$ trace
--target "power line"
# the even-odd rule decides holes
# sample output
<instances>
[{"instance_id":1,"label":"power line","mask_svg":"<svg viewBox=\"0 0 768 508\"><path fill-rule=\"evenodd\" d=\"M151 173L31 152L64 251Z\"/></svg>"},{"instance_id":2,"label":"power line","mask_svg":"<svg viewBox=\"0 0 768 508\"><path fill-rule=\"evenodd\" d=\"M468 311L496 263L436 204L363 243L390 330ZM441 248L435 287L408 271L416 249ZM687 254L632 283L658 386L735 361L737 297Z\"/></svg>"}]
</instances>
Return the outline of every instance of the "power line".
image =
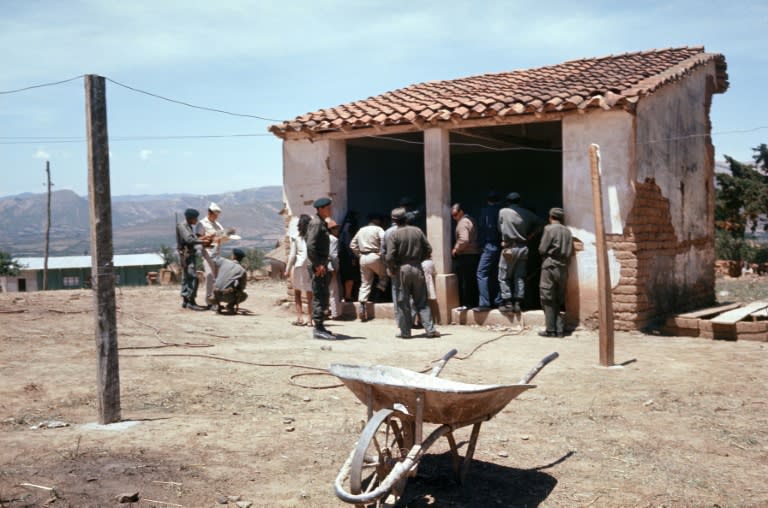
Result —
<instances>
[{"instance_id":1,"label":"power line","mask_svg":"<svg viewBox=\"0 0 768 508\"><path fill-rule=\"evenodd\" d=\"M17 93L39 88L58 85L73 81L84 77L84 75L80 75L71 78L59 81L28 86L14 90L10 90L0 91L0 94L10 94Z\"/></svg>"},{"instance_id":2,"label":"power line","mask_svg":"<svg viewBox=\"0 0 768 508\"><path fill-rule=\"evenodd\" d=\"M117 85L135 92L143 94L170 102L197 109L221 113L233 116L254 118L257 119L267 121L281 122L281 120L254 115L241 113L232 112L224 110L191 104L183 101L169 98L156 94L132 87L116 81L110 78L105 77L106 80Z\"/></svg>"},{"instance_id":3,"label":"power line","mask_svg":"<svg viewBox=\"0 0 768 508\"><path fill-rule=\"evenodd\" d=\"M247 134L202 135L173 135L151 136L115 136L109 138L109 142L138 141L155 140L190 139L206 139L229 138L260 137L273 136L271 133L249 133ZM28 137L21 137L17 138L11 137L0 137L0 139L20 139L12 141L0 141L0 145L40 144L84 143L87 139L83 137L76 138L74 137L46 137L42 138Z\"/></svg>"}]
</instances>

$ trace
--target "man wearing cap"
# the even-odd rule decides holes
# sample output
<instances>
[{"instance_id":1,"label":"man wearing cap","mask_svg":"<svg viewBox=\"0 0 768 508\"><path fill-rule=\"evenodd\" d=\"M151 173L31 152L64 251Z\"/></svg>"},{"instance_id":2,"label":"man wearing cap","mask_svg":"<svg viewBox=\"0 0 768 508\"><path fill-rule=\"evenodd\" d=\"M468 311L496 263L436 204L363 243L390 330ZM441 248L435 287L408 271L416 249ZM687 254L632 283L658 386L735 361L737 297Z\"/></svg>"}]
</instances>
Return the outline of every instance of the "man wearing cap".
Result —
<instances>
[{"instance_id":1,"label":"man wearing cap","mask_svg":"<svg viewBox=\"0 0 768 508\"><path fill-rule=\"evenodd\" d=\"M210 246L203 250L203 264L205 276L206 290L206 304L210 309L213 302L213 295L214 283L216 276L216 269L213 261L221 252L221 240L225 235L225 231L222 225L217 220L221 213L221 208L215 202L211 202L208 207L208 215L199 222L203 229L204 233L214 239Z\"/></svg>"},{"instance_id":2,"label":"man wearing cap","mask_svg":"<svg viewBox=\"0 0 768 508\"><path fill-rule=\"evenodd\" d=\"M478 231L478 244L482 250L476 274L479 298L478 306L472 309L476 312L484 312L500 305L501 301L499 290L498 270L499 264L501 239L498 226L498 218L501 207L501 197L497 191L490 191L487 196L487 205L481 209L477 227Z\"/></svg>"},{"instance_id":3,"label":"man wearing cap","mask_svg":"<svg viewBox=\"0 0 768 508\"><path fill-rule=\"evenodd\" d=\"M177 246L182 270L181 295L183 299L182 307L194 310L204 310L205 308L197 305L196 300L198 286L198 282L196 268L196 257L197 251L205 243L210 242L210 238L199 235L198 221L199 213L196 209L189 208L184 211L185 220L177 225Z\"/></svg>"},{"instance_id":4,"label":"man wearing cap","mask_svg":"<svg viewBox=\"0 0 768 508\"><path fill-rule=\"evenodd\" d=\"M498 220L502 249L499 264L499 277L500 290L503 303L499 310L503 312L521 313L521 304L525 295L525 281L527 270L528 248L527 242L542 228L543 222L540 218L520 204L520 194L513 192L506 196L506 206L500 210Z\"/></svg>"},{"instance_id":5,"label":"man wearing cap","mask_svg":"<svg viewBox=\"0 0 768 508\"><path fill-rule=\"evenodd\" d=\"M564 320L559 310L564 302L567 279L567 273L568 263L573 251L572 233L564 224L564 212L562 208L552 208L549 212L549 224L545 226L539 248L542 259L540 282L540 298L545 317L546 331L538 334L550 337L564 337Z\"/></svg>"},{"instance_id":6,"label":"man wearing cap","mask_svg":"<svg viewBox=\"0 0 768 508\"><path fill-rule=\"evenodd\" d=\"M330 252L330 241L328 228L325 219L331 216L331 198L323 197L314 201L313 205L317 212L308 225L306 239L308 266L312 283L313 298L312 303L312 314L314 325L313 338L327 340L332 340L336 337L325 328L323 323L326 311L329 307L329 277L328 267Z\"/></svg>"},{"instance_id":7,"label":"man wearing cap","mask_svg":"<svg viewBox=\"0 0 768 508\"><path fill-rule=\"evenodd\" d=\"M398 228L387 238L386 256L385 260L393 276L399 278L400 284L400 290L396 304L399 308L398 319L399 332L395 337L402 338L410 338L412 326L411 313L411 299L420 319L428 338L440 337L440 333L435 329L431 312L427 302L427 290L425 276L421 263L430 256L432 249L425 235L419 228L407 224L407 211L401 207L393 210L391 215Z\"/></svg>"},{"instance_id":8,"label":"man wearing cap","mask_svg":"<svg viewBox=\"0 0 768 508\"><path fill-rule=\"evenodd\" d=\"M242 260L245 256L245 252L238 248L232 250L232 258L229 259L218 256L213 259L213 263L217 273L214 285L213 298L218 313L225 313L222 304L226 304L226 312L230 314L235 314L237 310L238 305L247 299L247 294L245 290L247 282L247 271L241 264Z\"/></svg>"}]
</instances>

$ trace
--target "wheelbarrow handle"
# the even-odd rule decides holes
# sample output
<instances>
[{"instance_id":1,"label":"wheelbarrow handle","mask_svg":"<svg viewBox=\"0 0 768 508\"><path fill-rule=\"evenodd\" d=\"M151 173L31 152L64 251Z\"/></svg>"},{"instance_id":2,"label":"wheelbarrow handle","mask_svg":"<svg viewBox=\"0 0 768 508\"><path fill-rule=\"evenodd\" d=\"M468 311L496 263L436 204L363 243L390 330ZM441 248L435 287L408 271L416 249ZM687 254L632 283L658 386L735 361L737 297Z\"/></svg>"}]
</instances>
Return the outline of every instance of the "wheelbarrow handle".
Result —
<instances>
[{"instance_id":1,"label":"wheelbarrow handle","mask_svg":"<svg viewBox=\"0 0 768 508\"><path fill-rule=\"evenodd\" d=\"M549 363L559 357L559 353L553 352L545 357L519 381L519 384L527 384Z\"/></svg>"},{"instance_id":2,"label":"wheelbarrow handle","mask_svg":"<svg viewBox=\"0 0 768 508\"><path fill-rule=\"evenodd\" d=\"M454 348L448 352L439 360L430 373L430 376L437 377L443 369L448 360L449 360L459 352Z\"/></svg>"}]
</instances>

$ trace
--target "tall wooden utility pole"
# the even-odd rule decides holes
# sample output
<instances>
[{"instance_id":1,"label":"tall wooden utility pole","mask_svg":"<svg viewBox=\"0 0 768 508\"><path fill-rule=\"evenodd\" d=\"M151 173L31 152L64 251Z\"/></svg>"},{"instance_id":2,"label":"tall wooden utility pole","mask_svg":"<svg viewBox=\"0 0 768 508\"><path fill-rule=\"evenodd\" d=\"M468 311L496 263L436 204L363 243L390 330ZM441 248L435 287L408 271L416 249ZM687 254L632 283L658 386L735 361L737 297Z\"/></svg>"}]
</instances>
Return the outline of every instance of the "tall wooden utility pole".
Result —
<instances>
[{"instance_id":1,"label":"tall wooden utility pole","mask_svg":"<svg viewBox=\"0 0 768 508\"><path fill-rule=\"evenodd\" d=\"M118 422L121 418L119 373L114 279L111 202L105 78L95 75L85 75L86 122L88 153L88 182L92 271L92 287L95 295L96 317L97 380L99 420L101 424Z\"/></svg>"},{"instance_id":2,"label":"tall wooden utility pole","mask_svg":"<svg viewBox=\"0 0 768 508\"><path fill-rule=\"evenodd\" d=\"M599 360L601 366L614 366L614 327L610 276L604 226L601 180L600 157L598 144L591 144L589 150L592 182L593 204L593 209L595 220L595 227L598 280L599 324Z\"/></svg>"},{"instance_id":3,"label":"tall wooden utility pole","mask_svg":"<svg viewBox=\"0 0 768 508\"><path fill-rule=\"evenodd\" d=\"M51 186L52 186L50 174L50 165L49 161L46 161L47 189L47 215L45 235L44 258L43 283L43 289L48 291L48 269L49 247L49 242L51 222Z\"/></svg>"}]
</instances>

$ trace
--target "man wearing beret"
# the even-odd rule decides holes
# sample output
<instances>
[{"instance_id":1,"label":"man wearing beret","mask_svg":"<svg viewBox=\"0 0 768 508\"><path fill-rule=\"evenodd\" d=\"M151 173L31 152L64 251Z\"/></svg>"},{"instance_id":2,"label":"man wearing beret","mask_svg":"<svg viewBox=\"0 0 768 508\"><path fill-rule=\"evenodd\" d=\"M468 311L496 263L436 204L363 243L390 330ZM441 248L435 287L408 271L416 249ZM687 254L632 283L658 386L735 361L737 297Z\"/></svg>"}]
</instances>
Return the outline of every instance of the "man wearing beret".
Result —
<instances>
[{"instance_id":1,"label":"man wearing beret","mask_svg":"<svg viewBox=\"0 0 768 508\"><path fill-rule=\"evenodd\" d=\"M431 312L427 302L427 291L425 275L421 263L430 256L432 249L425 235L418 227L407 224L407 211L401 207L392 210L391 217L397 228L387 239L385 260L394 280L399 279L400 289L395 303L398 307L398 326L400 330L396 337L406 339L411 337L411 331L413 323L411 317L411 300L420 317L427 338L439 337L440 333L435 329Z\"/></svg>"},{"instance_id":2,"label":"man wearing beret","mask_svg":"<svg viewBox=\"0 0 768 508\"><path fill-rule=\"evenodd\" d=\"M564 212L562 208L552 208L549 213L549 224L545 227L539 247L539 252L543 260L541 269L540 284L540 298L545 316L546 331L538 334L550 337L564 337L564 320L559 311L564 301L567 279L568 262L573 252L573 246L572 235L569 229L563 225L564 219Z\"/></svg>"},{"instance_id":3,"label":"man wearing beret","mask_svg":"<svg viewBox=\"0 0 768 508\"><path fill-rule=\"evenodd\" d=\"M245 256L245 252L238 248L233 249L231 260L218 256L213 259L213 264L216 270L217 274L214 284L213 297L216 307L217 313L224 313L235 314L239 304L246 300L248 295L244 292L247 282L247 271L240 263ZM222 309L222 304L226 304L226 309Z\"/></svg>"},{"instance_id":4,"label":"man wearing beret","mask_svg":"<svg viewBox=\"0 0 768 508\"><path fill-rule=\"evenodd\" d=\"M198 222L199 212L195 209L189 208L184 211L185 220L177 225L177 246L182 270L181 295L183 299L182 307L194 310L204 310L207 308L198 306L196 302L198 283L196 268L196 258L197 252L204 243L208 241L205 237L198 236Z\"/></svg>"},{"instance_id":5,"label":"man wearing beret","mask_svg":"<svg viewBox=\"0 0 768 508\"><path fill-rule=\"evenodd\" d=\"M308 225L306 239L308 266L312 283L313 298L312 303L312 311L314 326L313 339L332 340L336 337L325 328L323 322L325 318L326 311L329 307L329 290L330 274L328 268L330 253L330 236L325 219L331 216L331 198L323 197L314 201L313 205L317 212Z\"/></svg>"},{"instance_id":6,"label":"man wearing beret","mask_svg":"<svg viewBox=\"0 0 768 508\"><path fill-rule=\"evenodd\" d=\"M521 313L521 303L524 299L525 293L525 281L527 273L528 246L527 242L542 228L543 222L540 218L520 204L521 197L518 193L512 192L506 196L506 206L500 210L498 220L502 251L499 263L499 271L498 275L501 295L503 303L499 311Z\"/></svg>"}]
</instances>

